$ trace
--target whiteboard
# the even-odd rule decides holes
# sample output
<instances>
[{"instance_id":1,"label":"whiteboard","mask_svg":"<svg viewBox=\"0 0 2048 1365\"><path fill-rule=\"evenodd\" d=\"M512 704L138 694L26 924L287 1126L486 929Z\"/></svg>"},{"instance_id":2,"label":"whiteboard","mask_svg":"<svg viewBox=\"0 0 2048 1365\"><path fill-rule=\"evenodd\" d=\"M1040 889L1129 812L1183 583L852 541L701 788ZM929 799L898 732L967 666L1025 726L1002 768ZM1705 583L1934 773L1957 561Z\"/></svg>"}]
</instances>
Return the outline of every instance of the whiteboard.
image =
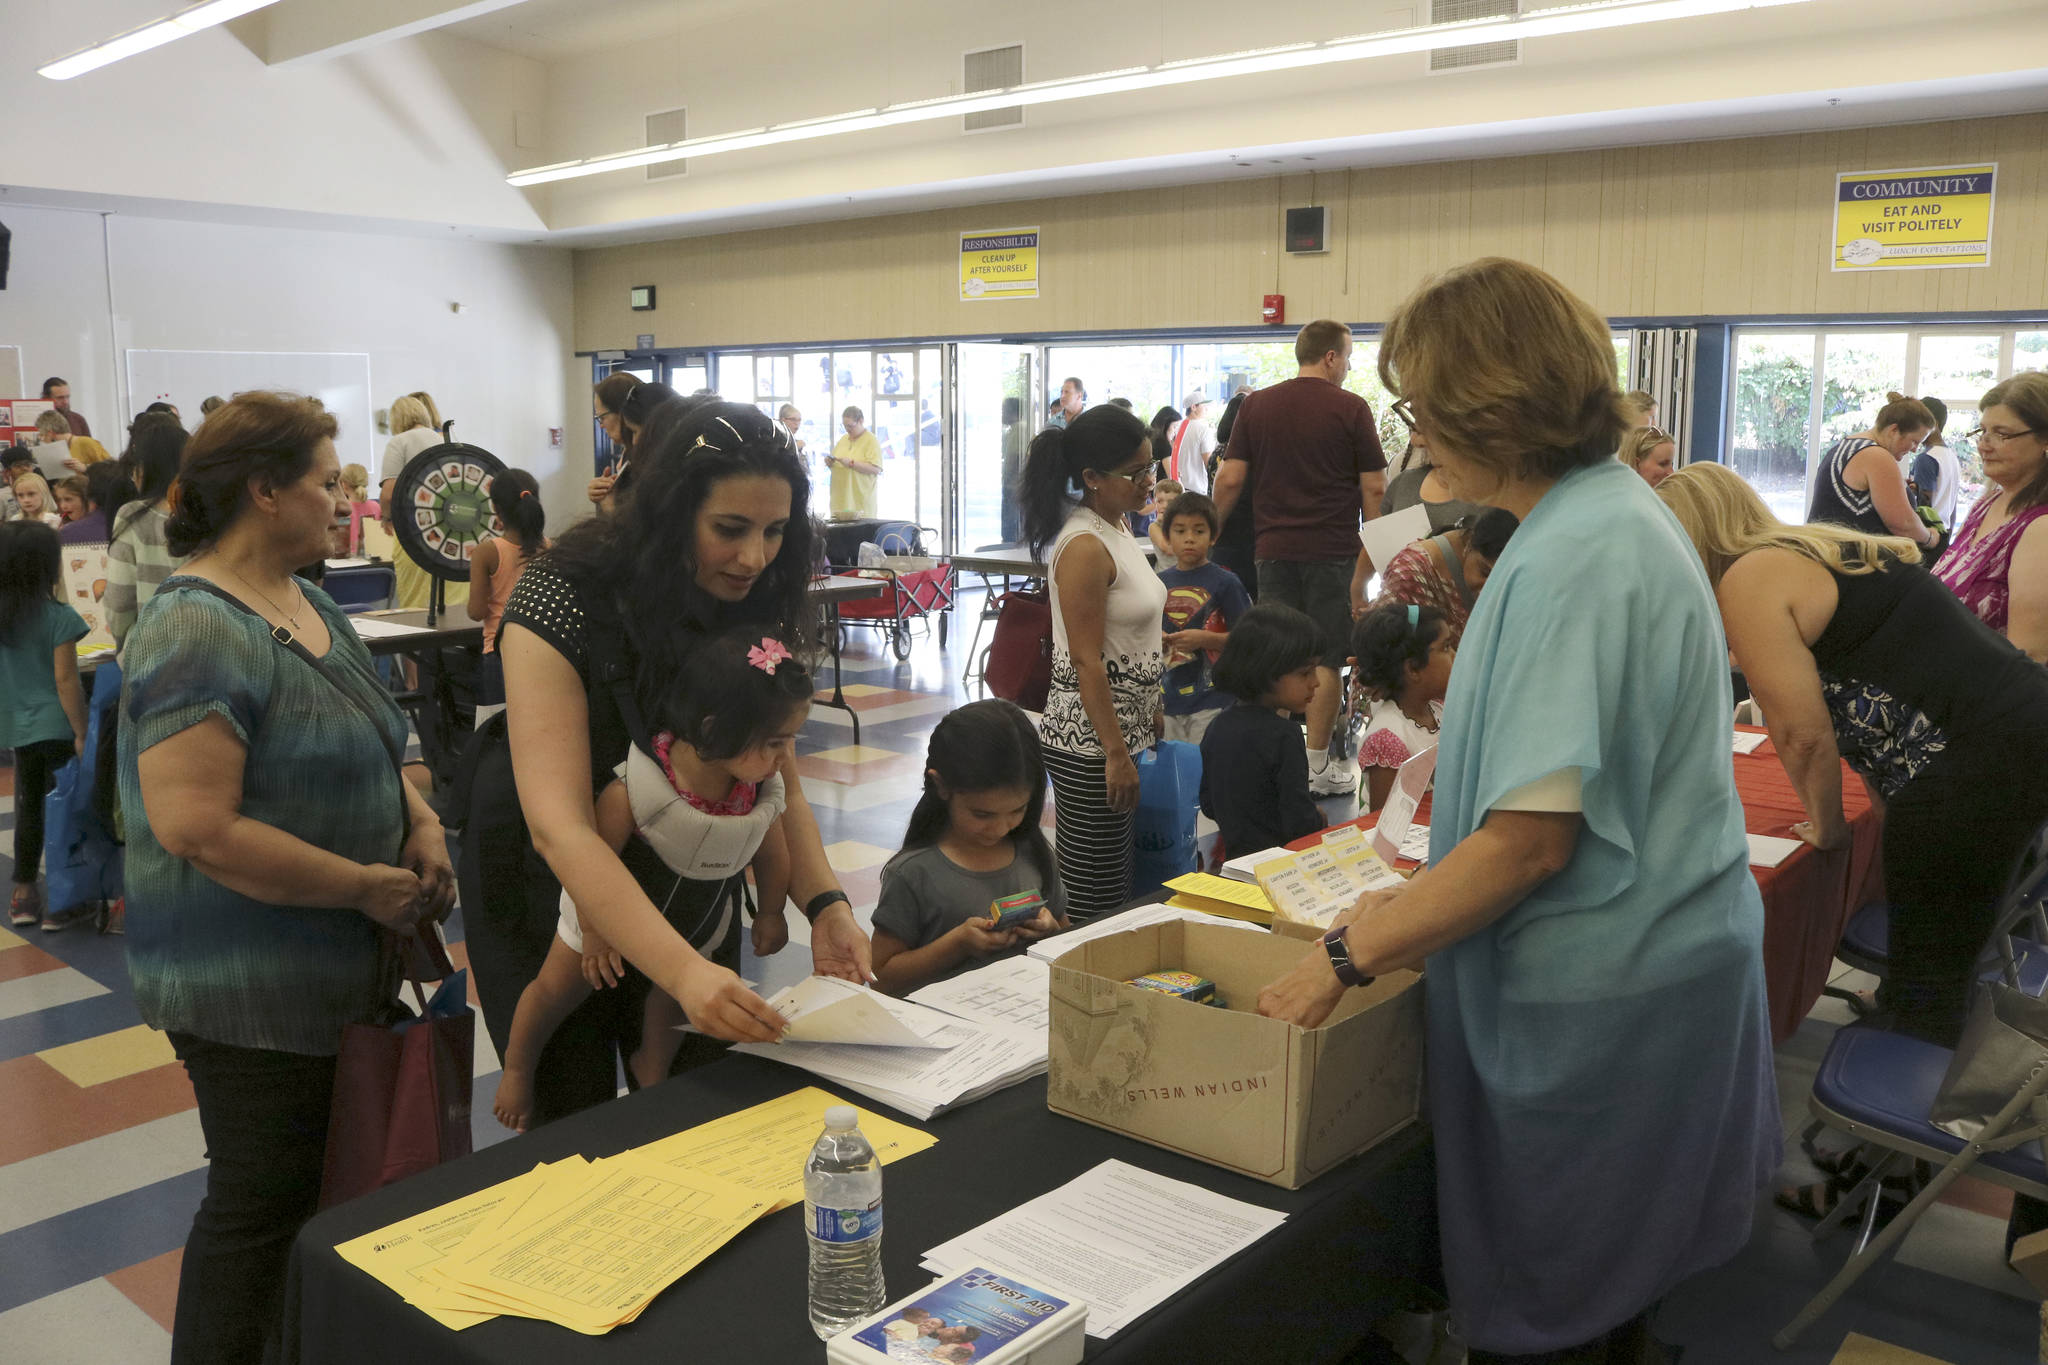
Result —
<instances>
[{"instance_id":1,"label":"whiteboard","mask_svg":"<svg viewBox=\"0 0 2048 1365\"><path fill-rule=\"evenodd\" d=\"M177 408L189 430L200 423L200 403L209 396L228 398L239 392L262 389L318 397L338 422L337 452L342 463L357 462L376 470L376 434L372 422L369 355L353 353L299 353L129 349L126 353L131 414L141 412L153 401L167 401Z\"/></svg>"}]
</instances>

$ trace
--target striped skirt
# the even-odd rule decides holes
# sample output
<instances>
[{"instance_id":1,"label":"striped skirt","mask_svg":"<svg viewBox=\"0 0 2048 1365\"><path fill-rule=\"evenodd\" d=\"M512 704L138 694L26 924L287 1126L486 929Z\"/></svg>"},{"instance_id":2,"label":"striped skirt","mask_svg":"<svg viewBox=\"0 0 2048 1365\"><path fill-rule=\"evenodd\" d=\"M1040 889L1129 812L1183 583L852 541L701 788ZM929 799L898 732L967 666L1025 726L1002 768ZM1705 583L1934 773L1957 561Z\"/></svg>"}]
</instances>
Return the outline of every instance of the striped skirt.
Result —
<instances>
[{"instance_id":1,"label":"striped skirt","mask_svg":"<svg viewBox=\"0 0 2048 1365\"><path fill-rule=\"evenodd\" d=\"M1043 753L1054 794L1056 859L1070 918L1079 923L1120 908L1130 897L1133 872L1135 811L1114 813L1108 807L1103 755L1080 754L1046 745Z\"/></svg>"}]
</instances>

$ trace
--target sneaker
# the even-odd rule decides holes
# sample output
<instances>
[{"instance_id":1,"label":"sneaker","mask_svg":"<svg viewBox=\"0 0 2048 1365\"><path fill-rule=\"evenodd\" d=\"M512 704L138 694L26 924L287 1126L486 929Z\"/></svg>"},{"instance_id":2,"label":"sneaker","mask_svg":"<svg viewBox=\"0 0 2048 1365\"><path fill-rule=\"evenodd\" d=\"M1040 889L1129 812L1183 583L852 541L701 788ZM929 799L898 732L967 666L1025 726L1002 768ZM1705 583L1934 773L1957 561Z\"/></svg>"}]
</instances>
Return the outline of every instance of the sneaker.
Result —
<instances>
[{"instance_id":1,"label":"sneaker","mask_svg":"<svg viewBox=\"0 0 2048 1365\"><path fill-rule=\"evenodd\" d=\"M40 921L41 931L48 933L59 932L93 919L97 912L96 907L91 901L60 911L45 908Z\"/></svg>"},{"instance_id":2,"label":"sneaker","mask_svg":"<svg viewBox=\"0 0 2048 1365\"><path fill-rule=\"evenodd\" d=\"M95 926L101 935L125 935L125 900L117 898L111 902L101 902L95 914Z\"/></svg>"},{"instance_id":3,"label":"sneaker","mask_svg":"<svg viewBox=\"0 0 2048 1365\"><path fill-rule=\"evenodd\" d=\"M35 887L16 885L13 890L10 905L10 923L17 928L37 924L41 917L41 903Z\"/></svg>"},{"instance_id":4,"label":"sneaker","mask_svg":"<svg viewBox=\"0 0 2048 1365\"><path fill-rule=\"evenodd\" d=\"M1309 785L1310 794L1316 797L1355 796L1360 778L1360 773L1355 763L1332 756L1320 771L1311 773Z\"/></svg>"}]
</instances>

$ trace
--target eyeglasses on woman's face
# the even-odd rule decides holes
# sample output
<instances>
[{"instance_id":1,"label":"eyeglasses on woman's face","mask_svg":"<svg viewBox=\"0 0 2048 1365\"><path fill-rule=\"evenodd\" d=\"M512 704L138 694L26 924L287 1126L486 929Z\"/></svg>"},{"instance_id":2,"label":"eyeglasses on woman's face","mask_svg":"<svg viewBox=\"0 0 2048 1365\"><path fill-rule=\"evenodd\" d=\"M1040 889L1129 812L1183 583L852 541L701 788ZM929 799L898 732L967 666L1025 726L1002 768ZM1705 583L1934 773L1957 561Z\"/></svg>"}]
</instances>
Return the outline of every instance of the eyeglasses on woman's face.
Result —
<instances>
[{"instance_id":1,"label":"eyeglasses on woman's face","mask_svg":"<svg viewBox=\"0 0 2048 1365\"><path fill-rule=\"evenodd\" d=\"M1989 427L1981 427L1968 432L1966 438L1981 446L1996 446L2027 436L2035 436L2040 434L2036 429L2012 429Z\"/></svg>"},{"instance_id":2,"label":"eyeglasses on woman's face","mask_svg":"<svg viewBox=\"0 0 2048 1365\"><path fill-rule=\"evenodd\" d=\"M1411 404L1408 399L1403 398L1395 401L1391 406L1391 410L1395 417L1400 420L1405 428L1412 433L1415 429L1416 424Z\"/></svg>"}]
</instances>

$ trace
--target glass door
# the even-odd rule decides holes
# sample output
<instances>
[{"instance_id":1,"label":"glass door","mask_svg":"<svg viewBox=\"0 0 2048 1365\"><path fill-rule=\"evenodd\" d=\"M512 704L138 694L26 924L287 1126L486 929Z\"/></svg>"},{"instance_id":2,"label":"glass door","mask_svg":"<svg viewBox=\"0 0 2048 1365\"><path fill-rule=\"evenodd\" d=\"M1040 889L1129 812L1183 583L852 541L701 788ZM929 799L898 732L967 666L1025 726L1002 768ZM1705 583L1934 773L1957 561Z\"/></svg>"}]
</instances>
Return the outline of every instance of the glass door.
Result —
<instances>
[{"instance_id":1,"label":"glass door","mask_svg":"<svg viewBox=\"0 0 2048 1365\"><path fill-rule=\"evenodd\" d=\"M953 346L946 406L952 438L953 504L952 525L946 528L950 546L961 552L1018 543L1022 535L1017 487L1030 439L1038 428L1034 365L1038 347L995 343L961 343Z\"/></svg>"}]
</instances>

